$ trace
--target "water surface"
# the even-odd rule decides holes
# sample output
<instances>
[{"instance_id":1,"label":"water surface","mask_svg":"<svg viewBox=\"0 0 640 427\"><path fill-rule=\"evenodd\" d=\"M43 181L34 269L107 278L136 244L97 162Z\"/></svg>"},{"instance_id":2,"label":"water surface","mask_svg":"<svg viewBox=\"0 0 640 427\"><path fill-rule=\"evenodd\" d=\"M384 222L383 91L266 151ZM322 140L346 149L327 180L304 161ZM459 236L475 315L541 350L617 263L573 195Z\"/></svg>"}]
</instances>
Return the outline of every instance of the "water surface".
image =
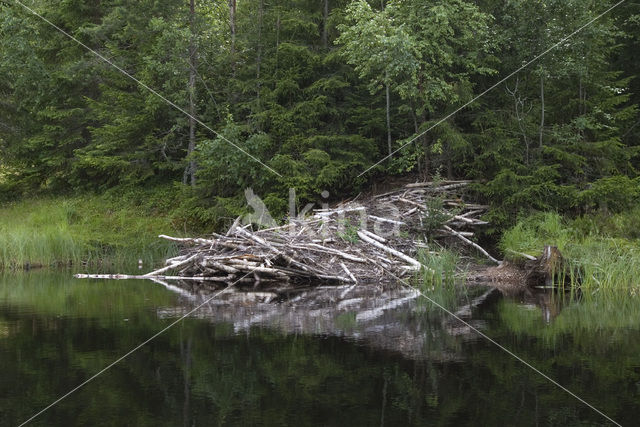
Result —
<instances>
[{"instance_id":1,"label":"water surface","mask_svg":"<svg viewBox=\"0 0 640 427\"><path fill-rule=\"evenodd\" d=\"M307 316L302 308L277 313L263 322L242 321L263 312L251 302L239 302L237 311L213 305L180 323L34 420L30 425L53 426L90 425L94 426L325 425L524 425L608 425L606 419L461 324L418 298L377 315L364 318L347 306L339 312L323 309ZM16 426L185 313L194 302L153 282L72 280L69 273L38 271L0 276L0 425ZM561 303L544 296L504 297L493 295L467 313L467 321L623 425L636 425L640 415L640 299L628 295Z\"/></svg>"}]
</instances>

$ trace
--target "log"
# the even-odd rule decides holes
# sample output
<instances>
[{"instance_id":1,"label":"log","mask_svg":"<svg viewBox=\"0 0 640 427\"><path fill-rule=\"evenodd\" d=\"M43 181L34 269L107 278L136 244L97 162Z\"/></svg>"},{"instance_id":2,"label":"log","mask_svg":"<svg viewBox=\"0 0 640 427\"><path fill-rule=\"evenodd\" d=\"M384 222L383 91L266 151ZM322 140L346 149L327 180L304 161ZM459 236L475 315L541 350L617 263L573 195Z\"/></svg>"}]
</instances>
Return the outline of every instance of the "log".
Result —
<instances>
[{"instance_id":1,"label":"log","mask_svg":"<svg viewBox=\"0 0 640 427\"><path fill-rule=\"evenodd\" d=\"M151 272L146 274L146 276L152 276L157 275L164 272L190 263L202 256L200 253L198 253L184 260L178 262L157 270Z\"/></svg>"},{"instance_id":2,"label":"log","mask_svg":"<svg viewBox=\"0 0 640 427\"><path fill-rule=\"evenodd\" d=\"M394 220L386 218L384 218L372 215L368 215L369 218L380 222L385 222L397 225L406 225L406 223L401 221Z\"/></svg>"},{"instance_id":3,"label":"log","mask_svg":"<svg viewBox=\"0 0 640 427\"><path fill-rule=\"evenodd\" d=\"M361 231L368 236L376 240L381 243L386 243L387 241L388 240L376 234L365 229L362 229Z\"/></svg>"},{"instance_id":4,"label":"log","mask_svg":"<svg viewBox=\"0 0 640 427\"><path fill-rule=\"evenodd\" d=\"M345 264L341 262L340 264L343 269L352 280L356 285L358 283L356 278L355 277L345 265Z\"/></svg>"},{"instance_id":5,"label":"log","mask_svg":"<svg viewBox=\"0 0 640 427\"><path fill-rule=\"evenodd\" d=\"M204 282L209 281L225 281L218 277L192 276L159 276L137 275L115 274L76 274L73 278L84 279L98 279L121 280L152 280L156 279L164 281L169 280L178 280Z\"/></svg>"},{"instance_id":6,"label":"log","mask_svg":"<svg viewBox=\"0 0 640 427\"><path fill-rule=\"evenodd\" d=\"M416 260L394 249L384 245L376 240L371 238L359 230L357 233L360 238L364 241L390 254L407 262L413 266L417 270L423 267L422 264ZM424 268L429 269L425 267Z\"/></svg>"}]
</instances>

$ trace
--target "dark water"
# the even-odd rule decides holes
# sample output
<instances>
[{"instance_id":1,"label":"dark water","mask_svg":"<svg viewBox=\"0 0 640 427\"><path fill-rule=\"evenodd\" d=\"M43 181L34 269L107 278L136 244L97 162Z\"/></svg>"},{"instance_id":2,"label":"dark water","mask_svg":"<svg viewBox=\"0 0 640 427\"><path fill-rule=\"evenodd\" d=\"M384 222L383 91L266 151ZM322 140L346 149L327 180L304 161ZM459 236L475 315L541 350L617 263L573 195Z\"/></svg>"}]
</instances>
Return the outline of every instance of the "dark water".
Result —
<instances>
[{"instance_id":1,"label":"dark water","mask_svg":"<svg viewBox=\"0 0 640 427\"><path fill-rule=\"evenodd\" d=\"M53 426L88 425L92 426L329 425L343 426L360 425L499 425L608 425L608 420L488 342L418 299L369 320L344 311L327 324L328 311L318 311L305 323L276 320L266 325L216 320L216 307L209 307L209 313L180 323L35 419L30 425ZM190 302L155 283L130 281L112 282L71 280L68 274L40 272L0 277L0 425L16 426L173 321ZM638 426L640 418L640 299L626 295L560 304L545 297L507 298L494 295L472 310L469 322L621 424ZM249 316L253 309L245 305L238 315Z\"/></svg>"}]
</instances>

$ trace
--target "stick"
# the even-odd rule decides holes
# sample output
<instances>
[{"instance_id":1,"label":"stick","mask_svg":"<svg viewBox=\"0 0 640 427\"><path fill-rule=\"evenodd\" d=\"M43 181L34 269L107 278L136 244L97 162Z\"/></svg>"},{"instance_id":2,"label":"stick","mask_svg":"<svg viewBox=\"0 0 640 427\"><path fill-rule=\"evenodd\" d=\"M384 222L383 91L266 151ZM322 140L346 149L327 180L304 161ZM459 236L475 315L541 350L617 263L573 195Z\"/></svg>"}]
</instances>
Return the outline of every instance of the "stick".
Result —
<instances>
[{"instance_id":1,"label":"stick","mask_svg":"<svg viewBox=\"0 0 640 427\"><path fill-rule=\"evenodd\" d=\"M315 213L314 216L319 217L324 217L347 212L358 211L366 210L367 209L363 206L357 206L359 207L345 208L333 210L314 210Z\"/></svg>"},{"instance_id":2,"label":"stick","mask_svg":"<svg viewBox=\"0 0 640 427\"><path fill-rule=\"evenodd\" d=\"M340 265L343 269L348 275L352 280L353 282L357 284L358 283L355 277L349 270L344 263L340 262Z\"/></svg>"},{"instance_id":3,"label":"stick","mask_svg":"<svg viewBox=\"0 0 640 427\"><path fill-rule=\"evenodd\" d=\"M165 262L166 265L169 265L183 260L189 257L187 256L189 255L180 255L182 256L178 256L171 258L167 259Z\"/></svg>"},{"instance_id":4,"label":"stick","mask_svg":"<svg viewBox=\"0 0 640 427\"><path fill-rule=\"evenodd\" d=\"M507 248L506 251L519 255L530 260L537 260L537 258L528 254L520 252Z\"/></svg>"},{"instance_id":5,"label":"stick","mask_svg":"<svg viewBox=\"0 0 640 427\"><path fill-rule=\"evenodd\" d=\"M213 267L224 272L234 274L238 272L239 270L233 267L229 266L226 265L217 261L209 259L206 259L202 261L201 265L204 267Z\"/></svg>"},{"instance_id":6,"label":"stick","mask_svg":"<svg viewBox=\"0 0 640 427\"><path fill-rule=\"evenodd\" d=\"M257 230L256 233L261 233L274 231L288 228L294 226L294 227L297 225L295 221L291 221L291 222L284 225L260 230ZM317 219L313 220L306 220L304 221L307 225L319 222L322 219Z\"/></svg>"},{"instance_id":7,"label":"stick","mask_svg":"<svg viewBox=\"0 0 640 427\"><path fill-rule=\"evenodd\" d=\"M226 236L230 236L235 230L236 228L239 224L242 217L240 216L238 216L233 223L229 229L226 234Z\"/></svg>"},{"instance_id":8,"label":"stick","mask_svg":"<svg viewBox=\"0 0 640 427\"><path fill-rule=\"evenodd\" d=\"M420 182L416 183L411 183L404 186L407 188L414 188L427 187L431 186L435 183L433 182ZM464 180L460 180L458 181L443 181L439 183L444 184L463 184L465 185L472 182L473 181Z\"/></svg>"},{"instance_id":9,"label":"stick","mask_svg":"<svg viewBox=\"0 0 640 427\"><path fill-rule=\"evenodd\" d=\"M446 225L442 226L449 232L463 241L468 244L472 246L478 250L486 256L493 262L494 262L499 265L502 263L493 257L485 250L480 246L465 237L458 232Z\"/></svg>"},{"instance_id":10,"label":"stick","mask_svg":"<svg viewBox=\"0 0 640 427\"><path fill-rule=\"evenodd\" d=\"M184 242L189 242L201 244L213 244L218 243L216 242L218 241L214 240L199 238L183 238L173 237L165 235L160 235L157 237L164 239L173 241Z\"/></svg>"},{"instance_id":11,"label":"stick","mask_svg":"<svg viewBox=\"0 0 640 427\"><path fill-rule=\"evenodd\" d=\"M459 231L458 233L466 237L470 237L474 236L475 233L473 232ZM451 234L446 230L437 230L440 232L446 235L447 235Z\"/></svg>"},{"instance_id":12,"label":"stick","mask_svg":"<svg viewBox=\"0 0 640 427\"><path fill-rule=\"evenodd\" d=\"M322 252L329 253L334 255L338 255L344 258L355 262L366 263L367 260L341 251L336 249L319 245L315 243L308 243L307 247L301 246L290 246L299 249L305 249L316 250Z\"/></svg>"},{"instance_id":13,"label":"stick","mask_svg":"<svg viewBox=\"0 0 640 427\"><path fill-rule=\"evenodd\" d=\"M377 221L390 223L398 225L405 225L407 224L403 222L380 217L372 215L368 215L368 217L374 220L378 220Z\"/></svg>"},{"instance_id":14,"label":"stick","mask_svg":"<svg viewBox=\"0 0 640 427\"><path fill-rule=\"evenodd\" d=\"M418 207L413 207L415 208L412 208L408 211L403 214L403 216L407 216L411 215L417 211L418 211Z\"/></svg>"}]
</instances>

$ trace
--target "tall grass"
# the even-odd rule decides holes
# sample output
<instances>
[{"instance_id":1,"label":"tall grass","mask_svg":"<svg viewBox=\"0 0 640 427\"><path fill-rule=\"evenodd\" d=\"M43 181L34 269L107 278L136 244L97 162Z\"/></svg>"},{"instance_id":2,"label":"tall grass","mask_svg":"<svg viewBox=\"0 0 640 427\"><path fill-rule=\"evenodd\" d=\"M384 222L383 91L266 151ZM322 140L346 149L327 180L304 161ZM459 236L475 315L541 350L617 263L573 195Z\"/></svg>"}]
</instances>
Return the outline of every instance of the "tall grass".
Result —
<instances>
[{"instance_id":1,"label":"tall grass","mask_svg":"<svg viewBox=\"0 0 640 427\"><path fill-rule=\"evenodd\" d=\"M448 287L455 285L456 280L456 276L459 260L458 254L450 250L445 249L435 252L424 249L418 250L418 259L425 268L421 270L421 275L420 279L421 285L426 289L430 289Z\"/></svg>"},{"instance_id":2,"label":"tall grass","mask_svg":"<svg viewBox=\"0 0 640 427\"><path fill-rule=\"evenodd\" d=\"M175 252L174 245L157 239L157 234L175 232L167 216L146 211L130 201L117 201L97 196L83 198L27 200L6 205L0 208L0 268L20 268L31 265L74 265L91 264L95 266L137 264L139 259L148 264Z\"/></svg>"},{"instance_id":3,"label":"tall grass","mask_svg":"<svg viewBox=\"0 0 640 427\"><path fill-rule=\"evenodd\" d=\"M640 243L633 233L638 233L634 225L637 221L636 216L640 213L637 209L629 213L606 216L602 214L586 216L573 220L565 220L555 213L538 214L520 221L516 226L504 233L500 245L507 258L517 258L516 252L528 253L532 255L539 255L545 245L556 245L572 267L570 276L566 280L572 288L580 287L587 296L603 292L622 289L634 294L640 291Z\"/></svg>"},{"instance_id":4,"label":"tall grass","mask_svg":"<svg viewBox=\"0 0 640 427\"><path fill-rule=\"evenodd\" d=\"M429 251L425 249L418 250L417 258L426 268L422 268L415 279L415 286L431 299L447 309L452 309L457 306L461 299L466 298L466 287L462 286L462 281L459 275L460 263L459 255L455 252L447 249L441 249L437 251ZM435 312L440 313L440 309L435 307L431 303L424 306Z\"/></svg>"}]
</instances>

